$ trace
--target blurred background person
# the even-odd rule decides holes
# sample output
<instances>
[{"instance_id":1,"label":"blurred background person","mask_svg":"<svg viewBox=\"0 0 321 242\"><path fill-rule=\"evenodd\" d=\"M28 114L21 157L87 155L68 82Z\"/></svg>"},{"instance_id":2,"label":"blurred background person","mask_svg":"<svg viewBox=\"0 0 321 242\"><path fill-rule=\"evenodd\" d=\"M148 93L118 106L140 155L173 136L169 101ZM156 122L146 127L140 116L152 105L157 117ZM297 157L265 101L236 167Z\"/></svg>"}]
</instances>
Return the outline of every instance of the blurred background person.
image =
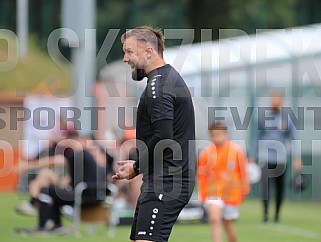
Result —
<instances>
[{"instance_id":1,"label":"blurred background person","mask_svg":"<svg viewBox=\"0 0 321 242\"><path fill-rule=\"evenodd\" d=\"M285 173L287 166L287 159L291 151L287 148L290 146L289 142L296 140L296 129L290 117L285 113L283 108L284 94L283 92L276 90L270 94L270 106L263 112L258 113L263 115L258 116L257 125L257 135L253 146L254 148L250 157L249 161L253 163L257 161L260 164L262 173L261 178L260 194L263 206L263 222L268 222L269 218L269 202L271 195L271 185L273 185L275 189L275 208L274 221L278 222L280 218L280 211L284 196ZM300 171L301 167L301 161L299 147L294 146L292 150L293 167L296 172Z\"/></svg>"},{"instance_id":2,"label":"blurred background person","mask_svg":"<svg viewBox=\"0 0 321 242\"><path fill-rule=\"evenodd\" d=\"M105 169L106 181L108 183L114 182L112 178L111 178L114 173L114 158L108 147L106 147L102 140L97 140L95 135L93 134L92 134L84 138L84 146L91 152L98 164L99 165Z\"/></svg>"},{"instance_id":3,"label":"blurred background person","mask_svg":"<svg viewBox=\"0 0 321 242\"><path fill-rule=\"evenodd\" d=\"M36 131L34 135L38 137L34 138L38 141L38 151L35 155L29 154L21 154L20 164L23 166L27 166L27 164L30 160L31 163L43 157L52 156L55 154L56 146L57 148L57 143L61 140L65 139L68 135L70 133L74 132L74 128L73 123L67 122L66 118L62 116L58 116L53 129L48 131L46 129L46 133L41 136ZM35 167L35 169L28 169L28 171L20 175L17 187L18 192L23 193L29 193L29 185L34 179L38 175L38 171ZM61 171L56 170L57 172ZM29 205L25 204L27 206Z\"/></svg>"},{"instance_id":4,"label":"blurred background person","mask_svg":"<svg viewBox=\"0 0 321 242\"><path fill-rule=\"evenodd\" d=\"M28 167L23 167L26 169L39 169L38 175L30 185L30 195L37 206L35 206L38 210L38 225L35 229L27 230L27 232L34 233L42 232L54 233L63 231L60 215L60 210L63 205L74 205L75 194L74 189L81 182L86 182L94 187L84 191L83 198L85 204L94 204L104 199L105 190L105 186L98 186L106 183L106 154L101 151L100 147L93 147L93 141L89 139L91 136L78 137L78 132L73 132L64 140L59 142L54 156L40 158L39 160L28 163ZM67 171L64 177L60 177L52 170L47 167L58 167L65 166Z\"/></svg>"},{"instance_id":5,"label":"blurred background person","mask_svg":"<svg viewBox=\"0 0 321 242\"><path fill-rule=\"evenodd\" d=\"M222 242L221 228L222 223L229 242L237 242L237 236L233 226L233 221L239 218L239 209L245 195L249 193L250 189L247 172L247 159L241 147L233 142L229 141L227 126L222 121L215 121L210 127L209 132L212 143L201 152L198 163L198 185L199 197L208 214L213 242Z\"/></svg>"},{"instance_id":6,"label":"blurred background person","mask_svg":"<svg viewBox=\"0 0 321 242\"><path fill-rule=\"evenodd\" d=\"M34 158L30 159L25 159L21 157L19 164L18 170L20 170L19 180L17 185L17 189L19 193L26 194L34 194L37 189L36 188L40 178L38 177L46 177L46 173L49 177L49 173L55 173L55 176L61 177L64 173L64 169L60 166L54 167L50 165L47 169L51 169L52 172L47 171L38 176L40 171L44 167L40 166L36 166L33 164L39 163L40 160L45 160L49 157L52 157L62 152L62 147L57 146L60 141L71 135L75 132L73 125L67 123L66 119L61 116L58 117L60 121L50 133L47 137L43 137L39 141L39 145L41 141L42 148ZM23 202L16 207L16 211L20 214L27 215L36 215L37 211L35 201L32 195L30 200Z\"/></svg>"}]
</instances>

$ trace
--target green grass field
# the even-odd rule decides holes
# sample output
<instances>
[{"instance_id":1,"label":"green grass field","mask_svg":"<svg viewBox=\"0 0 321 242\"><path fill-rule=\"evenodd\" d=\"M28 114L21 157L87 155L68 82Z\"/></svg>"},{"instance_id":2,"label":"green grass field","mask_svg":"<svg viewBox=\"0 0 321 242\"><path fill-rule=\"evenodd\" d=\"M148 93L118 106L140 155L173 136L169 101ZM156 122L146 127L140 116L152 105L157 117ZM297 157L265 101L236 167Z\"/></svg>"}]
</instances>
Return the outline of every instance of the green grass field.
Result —
<instances>
[{"instance_id":1,"label":"green grass field","mask_svg":"<svg viewBox=\"0 0 321 242\"><path fill-rule=\"evenodd\" d=\"M241 217L235 224L239 237L239 242L300 242L321 241L321 202L285 202L282 212L281 222L278 224L271 223L267 224L261 224L261 207L259 201L253 200L245 202L241 209ZM0 241L5 242L19 242L30 239L30 237L14 234L13 227L33 227L36 223L36 217L27 217L16 215L13 208L23 200L15 194L1 193L0 198ZM32 236L32 242L43 241L58 241L62 242L83 241L93 242L104 241L121 242L128 241L129 226L124 226L118 227L114 238L107 237L107 229L103 226L97 226L97 232L93 235L86 234L86 227L82 227L83 237L79 238L70 235L66 236ZM170 242L211 242L208 224L176 224L173 230ZM69 221L65 221L65 225L70 225Z\"/></svg>"}]
</instances>

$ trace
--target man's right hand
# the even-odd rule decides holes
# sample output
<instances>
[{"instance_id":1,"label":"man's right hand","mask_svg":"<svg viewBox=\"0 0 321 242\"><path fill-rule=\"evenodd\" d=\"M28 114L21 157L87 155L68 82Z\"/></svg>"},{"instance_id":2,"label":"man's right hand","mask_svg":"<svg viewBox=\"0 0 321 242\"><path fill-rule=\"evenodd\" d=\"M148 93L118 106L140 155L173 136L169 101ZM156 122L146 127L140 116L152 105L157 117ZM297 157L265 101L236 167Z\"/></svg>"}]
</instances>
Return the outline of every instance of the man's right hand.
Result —
<instances>
[{"instance_id":1,"label":"man's right hand","mask_svg":"<svg viewBox=\"0 0 321 242\"><path fill-rule=\"evenodd\" d=\"M133 167L135 161L131 160L127 160L125 161L118 161L117 164L120 165L120 166L117 173L116 174L112 176L112 178L118 180L125 179L129 180L133 178L137 175Z\"/></svg>"}]
</instances>

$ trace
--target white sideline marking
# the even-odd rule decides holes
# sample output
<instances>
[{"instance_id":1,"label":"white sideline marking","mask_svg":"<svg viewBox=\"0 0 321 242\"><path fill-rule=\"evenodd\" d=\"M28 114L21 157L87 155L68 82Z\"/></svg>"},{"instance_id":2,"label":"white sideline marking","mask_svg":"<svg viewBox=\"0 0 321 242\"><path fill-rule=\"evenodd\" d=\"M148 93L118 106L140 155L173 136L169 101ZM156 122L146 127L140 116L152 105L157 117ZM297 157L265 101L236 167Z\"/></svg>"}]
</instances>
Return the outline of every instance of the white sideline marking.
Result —
<instances>
[{"instance_id":1,"label":"white sideline marking","mask_svg":"<svg viewBox=\"0 0 321 242\"><path fill-rule=\"evenodd\" d=\"M320 238L320 234L312 231L296 227L286 225L282 225L279 224L275 225L271 225L273 226L265 225L259 225L260 228L267 229L271 229L276 231L293 235L300 236L306 238L315 240L319 240Z\"/></svg>"}]
</instances>

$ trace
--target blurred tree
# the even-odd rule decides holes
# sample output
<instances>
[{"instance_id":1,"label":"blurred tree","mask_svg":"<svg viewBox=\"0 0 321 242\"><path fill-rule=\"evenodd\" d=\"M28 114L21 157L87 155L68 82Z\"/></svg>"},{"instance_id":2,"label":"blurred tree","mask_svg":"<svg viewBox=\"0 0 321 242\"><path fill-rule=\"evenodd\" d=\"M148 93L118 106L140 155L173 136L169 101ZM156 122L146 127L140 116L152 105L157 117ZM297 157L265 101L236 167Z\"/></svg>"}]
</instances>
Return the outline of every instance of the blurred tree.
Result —
<instances>
[{"instance_id":1,"label":"blurred tree","mask_svg":"<svg viewBox=\"0 0 321 242\"><path fill-rule=\"evenodd\" d=\"M296 5L299 0L267 1L269 0L245 0L241 1L233 0L229 0L229 10L230 8L228 27L241 29L250 34L255 33L257 29L271 29L291 27L296 25Z\"/></svg>"},{"instance_id":2,"label":"blurred tree","mask_svg":"<svg viewBox=\"0 0 321 242\"><path fill-rule=\"evenodd\" d=\"M297 10L296 8L297 16L297 25L302 25L314 23L320 23L321 21L321 1L319 0L301 0L297 2Z\"/></svg>"},{"instance_id":3,"label":"blurred tree","mask_svg":"<svg viewBox=\"0 0 321 242\"><path fill-rule=\"evenodd\" d=\"M175 1L167 0L160 1L140 0L123 0L111 1L97 0L97 47L100 49L110 29L118 29L120 30L116 39L112 46L109 54L106 60L97 63L98 68L113 60L121 58L122 54L122 47L120 41L121 34L127 29L142 25L150 25L155 27L159 27L163 29L170 28L188 28L186 12L187 8L187 0L179 0ZM174 41L166 41L166 45L170 46L178 43Z\"/></svg>"},{"instance_id":4,"label":"blurred tree","mask_svg":"<svg viewBox=\"0 0 321 242\"><path fill-rule=\"evenodd\" d=\"M212 40L219 38L219 29L230 28L242 29L249 34L255 33L257 29L274 28L283 28L314 23L321 22L321 0L286 0L280 1L258 0L180 0L173 1L169 0L158 1L154 0L119 0L115 1L97 0L97 51L101 48L107 34L110 29L118 29L120 30L116 39L111 48L110 52L105 60L100 60L97 67L100 68L108 62L121 58L122 54L120 40L120 36L126 29L142 25L150 25L166 29L170 28L173 29L192 28L195 32L195 42L201 41L201 29L212 29ZM30 32L39 42L39 46L45 50L48 37L51 31L61 26L61 0L29 0L29 28ZM16 25L16 0L0 0L0 27L15 31ZM180 40L166 40L166 46L171 46L180 43ZM69 50L63 49L63 52L67 57Z\"/></svg>"},{"instance_id":5,"label":"blurred tree","mask_svg":"<svg viewBox=\"0 0 321 242\"><path fill-rule=\"evenodd\" d=\"M128 16L127 9L128 9L127 4L128 1L124 0L110 1L97 0L97 49L100 50L110 29L121 29L122 33L126 27L126 24ZM107 57L107 58L103 60L99 60L97 63L97 70L101 69L109 61L115 60L121 57L122 49L120 42L120 33L119 33L114 43L112 43L110 52Z\"/></svg>"},{"instance_id":6,"label":"blurred tree","mask_svg":"<svg viewBox=\"0 0 321 242\"><path fill-rule=\"evenodd\" d=\"M286 0L280 1L258 0L229 0L225 1L215 0L189 0L189 18L191 25L195 30L195 40L196 42L201 40L201 29L209 28L213 30L213 39L219 38L219 29L231 28L243 30L249 34L255 33L257 29L278 28L283 28L297 25L297 21L296 16L298 15L297 8L297 4L301 0Z\"/></svg>"},{"instance_id":7,"label":"blurred tree","mask_svg":"<svg viewBox=\"0 0 321 242\"><path fill-rule=\"evenodd\" d=\"M224 28L228 27L229 18L229 14L228 14L230 10L228 6L229 1L215 0L189 0L189 19L191 26L195 32L195 42L201 41L201 29L213 29L213 39L217 39L219 34L218 30Z\"/></svg>"},{"instance_id":8,"label":"blurred tree","mask_svg":"<svg viewBox=\"0 0 321 242\"><path fill-rule=\"evenodd\" d=\"M47 48L47 43L48 37L52 31L60 27L60 18L61 2L56 0L45 0L47 1L39 0L29 0L29 30L32 35L34 35L39 42L40 46L44 49Z\"/></svg>"},{"instance_id":9,"label":"blurred tree","mask_svg":"<svg viewBox=\"0 0 321 242\"><path fill-rule=\"evenodd\" d=\"M5 28L10 30L15 31L16 25L16 1L8 0L1 0L0 3L0 28Z\"/></svg>"}]
</instances>

